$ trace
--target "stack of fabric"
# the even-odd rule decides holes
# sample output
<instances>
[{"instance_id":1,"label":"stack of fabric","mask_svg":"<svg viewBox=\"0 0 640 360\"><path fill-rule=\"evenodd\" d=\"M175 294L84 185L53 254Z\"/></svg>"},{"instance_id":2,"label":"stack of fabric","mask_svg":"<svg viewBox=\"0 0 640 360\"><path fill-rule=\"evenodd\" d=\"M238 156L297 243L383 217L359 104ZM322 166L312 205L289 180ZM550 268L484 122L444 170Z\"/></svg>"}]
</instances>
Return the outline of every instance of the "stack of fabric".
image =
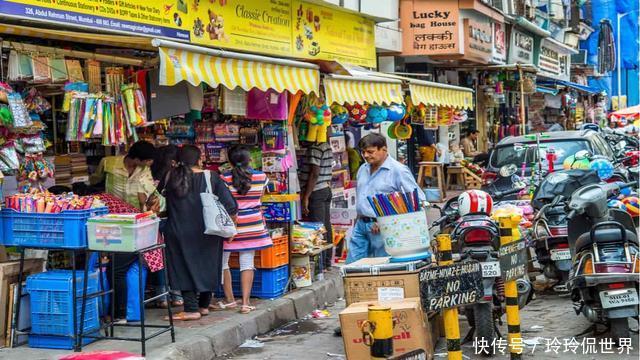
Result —
<instances>
[{"instance_id":1,"label":"stack of fabric","mask_svg":"<svg viewBox=\"0 0 640 360\"><path fill-rule=\"evenodd\" d=\"M72 183L81 182L86 182L89 180L88 173L88 167L87 162L86 155L79 153L74 153L69 155L70 157L71 172L72 178Z\"/></svg>"},{"instance_id":2,"label":"stack of fabric","mask_svg":"<svg viewBox=\"0 0 640 360\"><path fill-rule=\"evenodd\" d=\"M71 160L70 156L66 155L56 156L54 161L55 169L55 184L57 185L70 187L72 183Z\"/></svg>"}]
</instances>

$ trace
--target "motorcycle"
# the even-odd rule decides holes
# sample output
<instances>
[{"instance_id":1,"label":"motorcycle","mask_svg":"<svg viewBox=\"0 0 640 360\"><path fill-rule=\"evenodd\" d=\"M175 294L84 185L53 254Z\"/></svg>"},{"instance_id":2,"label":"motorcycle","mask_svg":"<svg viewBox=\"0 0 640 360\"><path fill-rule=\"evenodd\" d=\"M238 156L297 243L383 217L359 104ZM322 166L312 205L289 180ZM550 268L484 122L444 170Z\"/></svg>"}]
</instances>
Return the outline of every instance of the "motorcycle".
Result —
<instances>
[{"instance_id":1,"label":"motorcycle","mask_svg":"<svg viewBox=\"0 0 640 360\"><path fill-rule=\"evenodd\" d=\"M572 264L569 246L566 213L564 209L566 205L566 201L576 189L588 184L596 184L600 182L598 175L593 171L573 169L571 170L559 170L548 175L535 190L531 204L536 212L533 222L533 237L532 246L535 251L537 261L542 268L543 273L546 278L559 280L553 289L557 292L567 292L566 284Z\"/></svg>"},{"instance_id":2,"label":"motorcycle","mask_svg":"<svg viewBox=\"0 0 640 360\"><path fill-rule=\"evenodd\" d=\"M505 303L504 282L501 276L499 257L500 240L498 223L486 213L471 213L460 216L455 222L451 223L453 209L457 209L456 201L449 201L445 207L448 211L438 222L448 224L444 226L449 229L453 225L451 232L452 242L459 252L460 261L478 260L482 265L484 295L480 302L475 304L464 307L461 310L466 316L471 328L464 341L469 341L472 337L482 338L491 343L497 336L501 336L495 323L502 325L502 317L506 310ZM519 307L523 307L532 299L532 287L527 278L517 279ZM496 192L491 196L496 200L518 193L522 189L515 189L504 192Z\"/></svg>"},{"instance_id":3,"label":"motorcycle","mask_svg":"<svg viewBox=\"0 0 640 360\"><path fill-rule=\"evenodd\" d=\"M573 301L576 314L582 314L594 324L589 330L595 330L597 324L606 324L609 328L611 337L617 340L629 337L628 317L638 318L638 293L640 261L637 233L631 217L627 212L607 207L608 198L615 195L622 189L636 184L632 182L623 185L612 183L587 185L575 191L568 202L568 235L573 264L567 283Z\"/></svg>"}]
</instances>

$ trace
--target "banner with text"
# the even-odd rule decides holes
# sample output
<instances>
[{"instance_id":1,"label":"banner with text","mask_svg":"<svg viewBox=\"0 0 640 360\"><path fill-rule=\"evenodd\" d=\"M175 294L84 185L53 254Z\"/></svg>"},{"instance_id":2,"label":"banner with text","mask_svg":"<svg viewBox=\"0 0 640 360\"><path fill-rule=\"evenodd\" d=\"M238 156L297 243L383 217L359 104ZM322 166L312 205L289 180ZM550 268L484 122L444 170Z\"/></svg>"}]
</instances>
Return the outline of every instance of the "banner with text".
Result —
<instances>
[{"instance_id":1,"label":"banner with text","mask_svg":"<svg viewBox=\"0 0 640 360\"><path fill-rule=\"evenodd\" d=\"M326 60L338 60L356 65L376 67L374 22L366 18L325 6L310 4L297 0L163 0L0 0L0 14L15 17L131 34L185 41L195 44L271 55Z\"/></svg>"}]
</instances>

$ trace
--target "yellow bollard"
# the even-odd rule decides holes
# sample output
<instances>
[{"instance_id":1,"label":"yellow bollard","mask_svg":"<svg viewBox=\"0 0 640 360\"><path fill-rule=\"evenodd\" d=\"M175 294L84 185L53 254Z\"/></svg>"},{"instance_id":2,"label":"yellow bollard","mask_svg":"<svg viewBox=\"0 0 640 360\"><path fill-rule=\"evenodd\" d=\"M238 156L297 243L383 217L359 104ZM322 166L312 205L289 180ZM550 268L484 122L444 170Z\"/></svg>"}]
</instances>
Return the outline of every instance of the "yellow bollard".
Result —
<instances>
[{"instance_id":1,"label":"yellow bollard","mask_svg":"<svg viewBox=\"0 0 640 360\"><path fill-rule=\"evenodd\" d=\"M520 323L517 286L516 280L505 282L506 311L508 330L508 341L511 359L521 359L523 351ZM509 216L502 216L499 218L500 234L500 245L506 245L512 242L520 239L520 233L518 227L521 219L521 215L513 215Z\"/></svg>"},{"instance_id":2,"label":"yellow bollard","mask_svg":"<svg viewBox=\"0 0 640 360\"><path fill-rule=\"evenodd\" d=\"M368 306L368 320L362 323L361 328L363 335L363 340L364 344L370 347L370 351L371 359L386 359L393 354L393 330L394 324L390 307L380 306Z\"/></svg>"},{"instance_id":3,"label":"yellow bollard","mask_svg":"<svg viewBox=\"0 0 640 360\"><path fill-rule=\"evenodd\" d=\"M447 342L448 360L461 360L462 358L460 335L458 313L457 307L443 310L443 316L445 331ZM438 251L440 255L439 265L443 266L453 264L451 241L450 234L438 234L436 237L438 245Z\"/></svg>"}]
</instances>

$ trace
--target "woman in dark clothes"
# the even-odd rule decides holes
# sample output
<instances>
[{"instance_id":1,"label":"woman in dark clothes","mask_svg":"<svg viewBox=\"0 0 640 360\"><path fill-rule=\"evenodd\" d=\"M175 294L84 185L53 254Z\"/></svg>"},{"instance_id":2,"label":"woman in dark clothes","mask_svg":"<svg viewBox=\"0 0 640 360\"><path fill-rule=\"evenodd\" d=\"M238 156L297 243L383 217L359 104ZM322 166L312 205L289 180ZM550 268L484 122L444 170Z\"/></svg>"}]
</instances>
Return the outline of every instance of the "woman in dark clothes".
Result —
<instances>
[{"instance_id":1,"label":"woman in dark clothes","mask_svg":"<svg viewBox=\"0 0 640 360\"><path fill-rule=\"evenodd\" d=\"M184 312L173 315L175 320L196 320L207 314L213 290L217 289L221 283L223 247L224 238L204 234L205 227L202 215L202 203L199 194L206 191L205 174L201 167L201 152L196 146L186 145L178 151L177 166L171 170L165 190L168 220L165 229L165 239L167 247L167 269L172 287L181 290L184 302ZM211 181L213 192L231 216L235 217L237 210L237 204L231 193L217 174L211 172Z\"/></svg>"}]
</instances>

